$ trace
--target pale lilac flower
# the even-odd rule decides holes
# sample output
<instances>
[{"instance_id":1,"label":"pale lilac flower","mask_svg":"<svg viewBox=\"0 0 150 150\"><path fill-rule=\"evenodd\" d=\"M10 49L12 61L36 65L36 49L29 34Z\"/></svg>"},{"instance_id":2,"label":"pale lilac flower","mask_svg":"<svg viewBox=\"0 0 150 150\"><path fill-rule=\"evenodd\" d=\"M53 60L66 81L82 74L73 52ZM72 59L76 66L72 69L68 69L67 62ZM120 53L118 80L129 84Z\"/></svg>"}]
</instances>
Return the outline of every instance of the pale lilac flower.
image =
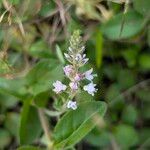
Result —
<instances>
[{"instance_id":1,"label":"pale lilac flower","mask_svg":"<svg viewBox=\"0 0 150 150\"><path fill-rule=\"evenodd\" d=\"M78 89L78 85L77 82L70 82L70 84L69 85L72 90L77 90Z\"/></svg>"},{"instance_id":2,"label":"pale lilac flower","mask_svg":"<svg viewBox=\"0 0 150 150\"><path fill-rule=\"evenodd\" d=\"M54 88L53 91L58 94L59 93L62 91L65 91L67 87L67 86L63 84L59 81L57 79L57 81L53 83Z\"/></svg>"},{"instance_id":3,"label":"pale lilac flower","mask_svg":"<svg viewBox=\"0 0 150 150\"><path fill-rule=\"evenodd\" d=\"M84 86L83 89L93 96L94 96L94 93L97 92L97 89L95 88L96 84L93 84L92 82L90 83L89 84Z\"/></svg>"},{"instance_id":4,"label":"pale lilac flower","mask_svg":"<svg viewBox=\"0 0 150 150\"><path fill-rule=\"evenodd\" d=\"M70 75L73 71L73 67L70 65L68 65L63 68L63 69L66 76L69 77Z\"/></svg>"},{"instance_id":5,"label":"pale lilac flower","mask_svg":"<svg viewBox=\"0 0 150 150\"><path fill-rule=\"evenodd\" d=\"M70 109L76 110L77 109L77 105L76 102L72 101L69 101L67 104L67 108L72 108Z\"/></svg>"},{"instance_id":6,"label":"pale lilac flower","mask_svg":"<svg viewBox=\"0 0 150 150\"><path fill-rule=\"evenodd\" d=\"M92 74L93 70L93 68L91 68L91 69L85 72L84 75L87 80L92 81L94 77L94 76L98 76L96 74Z\"/></svg>"},{"instance_id":7,"label":"pale lilac flower","mask_svg":"<svg viewBox=\"0 0 150 150\"><path fill-rule=\"evenodd\" d=\"M79 73L75 75L74 80L78 82L79 81L82 79L82 74L79 74Z\"/></svg>"}]
</instances>

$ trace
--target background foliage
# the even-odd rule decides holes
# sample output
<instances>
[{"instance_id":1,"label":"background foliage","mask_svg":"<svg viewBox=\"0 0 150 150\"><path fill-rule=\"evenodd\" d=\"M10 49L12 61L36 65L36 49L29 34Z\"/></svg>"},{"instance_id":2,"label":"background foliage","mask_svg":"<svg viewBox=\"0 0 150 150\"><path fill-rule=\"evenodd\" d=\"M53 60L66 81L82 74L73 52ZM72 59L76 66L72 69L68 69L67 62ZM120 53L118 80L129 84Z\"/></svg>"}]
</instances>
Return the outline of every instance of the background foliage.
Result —
<instances>
[{"instance_id":1,"label":"background foliage","mask_svg":"<svg viewBox=\"0 0 150 150\"><path fill-rule=\"evenodd\" d=\"M89 96L85 92L81 93L76 97L81 102L95 99L97 101L105 101L108 105L107 111L103 121L99 120L99 124L76 145L76 149L96 150L105 149L111 149L115 150L122 149L147 149L150 145L150 130L149 126L150 114L150 81L149 77L150 65L150 29L149 25L150 5L150 0L132 0L128 1L122 0L34 0L1 0L0 3L0 149L16 149L21 145L31 145L18 148L21 150L31 150L44 148L46 141L43 135L41 126L37 110L37 107L46 108L47 116L51 115L52 117L48 117L50 126L53 130L58 118L50 110L56 109L61 105L52 91L52 83L57 80L64 80L62 68L65 62L63 54L67 49L70 34L76 29L82 30L84 40L86 43L86 51L87 55L90 59L90 64L96 71L98 75L97 82L99 90L94 98ZM69 114L64 117L69 122L64 122L69 125L63 128L61 126L65 126L63 121L55 128L55 140L56 144L60 145L67 140L67 144L74 143L74 139L65 139L71 133L83 136L93 127L90 123L87 131L81 133L81 129L76 133L71 129L69 121ZM84 109L75 114L76 119L87 111L90 116L89 106L92 106L88 101L83 107ZM97 114L102 110L98 110L96 106L102 105L92 103L93 107L93 111L97 112L96 121L101 117ZM65 130L65 136L61 134L61 130ZM91 122L91 120L85 116L86 121ZM32 147L37 145L39 148Z\"/></svg>"}]
</instances>

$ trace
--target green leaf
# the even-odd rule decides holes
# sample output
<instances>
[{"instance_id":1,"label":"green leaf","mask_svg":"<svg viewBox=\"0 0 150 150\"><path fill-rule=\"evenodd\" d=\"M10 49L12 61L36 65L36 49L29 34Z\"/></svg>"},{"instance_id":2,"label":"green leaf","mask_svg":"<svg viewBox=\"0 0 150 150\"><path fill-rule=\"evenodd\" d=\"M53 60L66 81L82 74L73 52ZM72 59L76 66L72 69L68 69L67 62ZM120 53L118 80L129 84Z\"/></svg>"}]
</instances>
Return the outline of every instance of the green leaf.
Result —
<instances>
[{"instance_id":1,"label":"green leaf","mask_svg":"<svg viewBox=\"0 0 150 150\"><path fill-rule=\"evenodd\" d=\"M30 55L38 58L49 58L53 57L51 51L48 46L44 40L38 40L38 41L32 44L28 52Z\"/></svg>"},{"instance_id":2,"label":"green leaf","mask_svg":"<svg viewBox=\"0 0 150 150\"><path fill-rule=\"evenodd\" d=\"M127 89L131 87L136 84L136 79L135 81L136 77L135 74L131 71L127 69L123 69L119 71L118 76L118 82L119 84L121 89Z\"/></svg>"},{"instance_id":3,"label":"green leaf","mask_svg":"<svg viewBox=\"0 0 150 150\"><path fill-rule=\"evenodd\" d=\"M63 74L62 64L60 64L57 60L53 59L49 60L42 60L35 65L30 71L27 75L26 78L26 82L28 89L33 95L37 95L38 94L46 91L52 89L53 85L51 84L57 80L58 80L62 81L64 77Z\"/></svg>"},{"instance_id":4,"label":"green leaf","mask_svg":"<svg viewBox=\"0 0 150 150\"><path fill-rule=\"evenodd\" d=\"M139 60L139 64L142 70L149 70L150 68L150 54L145 54L147 53L140 55Z\"/></svg>"},{"instance_id":5,"label":"green leaf","mask_svg":"<svg viewBox=\"0 0 150 150\"><path fill-rule=\"evenodd\" d=\"M39 107L46 107L46 105L49 99L49 94L50 96L49 91L45 91L47 92L43 92L39 94L34 97L34 103Z\"/></svg>"},{"instance_id":6,"label":"green leaf","mask_svg":"<svg viewBox=\"0 0 150 150\"><path fill-rule=\"evenodd\" d=\"M39 148L34 146L23 146L21 147L20 147L16 150L43 150Z\"/></svg>"},{"instance_id":7,"label":"green leaf","mask_svg":"<svg viewBox=\"0 0 150 150\"><path fill-rule=\"evenodd\" d=\"M144 88L146 89L143 88L141 89L137 92L135 93L138 98L140 98L140 100L146 103L147 102L149 102L150 95L149 88Z\"/></svg>"},{"instance_id":8,"label":"green leaf","mask_svg":"<svg viewBox=\"0 0 150 150\"><path fill-rule=\"evenodd\" d=\"M124 105L124 98L121 94L121 92L119 86L116 84L112 84L108 89L106 95L106 101L108 101L109 105L111 108L112 109L118 110L122 110L122 109Z\"/></svg>"},{"instance_id":9,"label":"green leaf","mask_svg":"<svg viewBox=\"0 0 150 150\"><path fill-rule=\"evenodd\" d=\"M20 118L19 114L15 113L10 112L12 113L7 113L5 120L5 126L11 134L17 138L18 140L19 134L19 126Z\"/></svg>"},{"instance_id":10,"label":"green leaf","mask_svg":"<svg viewBox=\"0 0 150 150\"><path fill-rule=\"evenodd\" d=\"M102 53L103 43L103 39L102 35L100 31L97 31L96 36L96 40L95 38L96 44L95 43L96 47L96 63L98 68L101 66L102 62Z\"/></svg>"},{"instance_id":11,"label":"green leaf","mask_svg":"<svg viewBox=\"0 0 150 150\"><path fill-rule=\"evenodd\" d=\"M150 48L150 26L148 29L147 36L147 41Z\"/></svg>"},{"instance_id":12,"label":"green leaf","mask_svg":"<svg viewBox=\"0 0 150 150\"><path fill-rule=\"evenodd\" d=\"M138 135L135 129L131 126L122 124L123 125L120 125L115 128L115 132L114 134L117 142L120 146L121 149L129 149L129 147L131 147L135 146L138 142Z\"/></svg>"},{"instance_id":13,"label":"green leaf","mask_svg":"<svg viewBox=\"0 0 150 150\"><path fill-rule=\"evenodd\" d=\"M24 102L23 109L21 115L21 121L19 135L20 133L20 141L21 145L27 144L31 144L32 142L36 140L36 139L40 134L42 130L39 118L38 113L36 108L32 106L30 106L31 100L25 100Z\"/></svg>"},{"instance_id":14,"label":"green leaf","mask_svg":"<svg viewBox=\"0 0 150 150\"><path fill-rule=\"evenodd\" d=\"M135 10L144 15L147 16L149 15L150 17L150 0L133 0L133 5L135 9Z\"/></svg>"},{"instance_id":15,"label":"green leaf","mask_svg":"<svg viewBox=\"0 0 150 150\"><path fill-rule=\"evenodd\" d=\"M3 111L4 110L8 108L11 108L17 105L18 101L18 99L16 97L9 95L6 93L0 93L0 107L3 107L1 108L0 108L2 113Z\"/></svg>"},{"instance_id":16,"label":"green leaf","mask_svg":"<svg viewBox=\"0 0 150 150\"><path fill-rule=\"evenodd\" d=\"M25 86L25 83L23 79L15 79L9 80L11 79L0 78L0 92L5 93L12 95L16 97L23 98L27 96L27 90Z\"/></svg>"},{"instance_id":17,"label":"green leaf","mask_svg":"<svg viewBox=\"0 0 150 150\"><path fill-rule=\"evenodd\" d=\"M65 61L61 50L59 46L57 44L56 47L56 53L58 58L62 64L65 64Z\"/></svg>"},{"instance_id":18,"label":"green leaf","mask_svg":"<svg viewBox=\"0 0 150 150\"><path fill-rule=\"evenodd\" d=\"M4 149L4 147L8 145L11 141L11 137L8 131L4 129L0 129L0 149Z\"/></svg>"},{"instance_id":19,"label":"green leaf","mask_svg":"<svg viewBox=\"0 0 150 150\"><path fill-rule=\"evenodd\" d=\"M102 25L101 28L101 32L108 38L114 40L129 38L134 36L140 32L143 28L144 26L143 19L142 15L141 15L138 13L134 11L128 11L124 17L124 14L122 13L117 15L112 18L107 22ZM125 19L124 26L123 24L123 29L120 37L120 32L123 19L123 18Z\"/></svg>"},{"instance_id":20,"label":"green leaf","mask_svg":"<svg viewBox=\"0 0 150 150\"><path fill-rule=\"evenodd\" d=\"M55 6L56 4L52 1L43 1L42 3L42 7L39 13L41 16L46 17L53 15L51 14L55 11L54 8L55 10Z\"/></svg>"},{"instance_id":21,"label":"green leaf","mask_svg":"<svg viewBox=\"0 0 150 150\"><path fill-rule=\"evenodd\" d=\"M89 102L83 103L76 109L78 110L72 110L65 114L57 124L54 131L54 144L56 148L59 148L68 147L72 145L73 145L79 141L96 126L96 122L93 121L94 117L100 115L99 117L103 117L106 111L106 103L102 102L94 101L93 102Z\"/></svg>"},{"instance_id":22,"label":"green leaf","mask_svg":"<svg viewBox=\"0 0 150 150\"><path fill-rule=\"evenodd\" d=\"M139 52L137 48L131 48L133 49L128 49L123 51L122 54L126 61L129 67L134 67L136 65L137 55L138 57L138 52Z\"/></svg>"},{"instance_id":23,"label":"green leaf","mask_svg":"<svg viewBox=\"0 0 150 150\"><path fill-rule=\"evenodd\" d=\"M100 131L96 128L95 128L86 136L85 141L86 141L92 145L98 147L105 147L110 144L110 136L109 132L104 130L104 129L101 131Z\"/></svg>"},{"instance_id":24,"label":"green leaf","mask_svg":"<svg viewBox=\"0 0 150 150\"><path fill-rule=\"evenodd\" d=\"M128 107L127 105L123 111L122 116L122 120L126 123L130 123L128 124L134 125L138 118L138 112L136 108L132 105L128 105Z\"/></svg>"}]
</instances>

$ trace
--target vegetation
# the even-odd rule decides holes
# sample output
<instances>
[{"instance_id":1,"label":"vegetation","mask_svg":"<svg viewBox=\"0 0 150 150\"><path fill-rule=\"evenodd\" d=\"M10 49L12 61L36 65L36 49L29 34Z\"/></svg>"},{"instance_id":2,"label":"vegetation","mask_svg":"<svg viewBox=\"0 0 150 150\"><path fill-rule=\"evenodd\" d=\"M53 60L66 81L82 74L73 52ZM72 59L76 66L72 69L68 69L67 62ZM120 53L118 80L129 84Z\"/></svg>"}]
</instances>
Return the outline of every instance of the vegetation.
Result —
<instances>
[{"instance_id":1,"label":"vegetation","mask_svg":"<svg viewBox=\"0 0 150 150\"><path fill-rule=\"evenodd\" d=\"M150 130L149 126L150 116L150 42L150 28L149 24L150 14L150 0L1 0L0 3L0 149L5 150L43 150L47 149L58 150L102 150L106 149L113 150L120 150L135 149L144 150L150 148ZM81 50L84 44L86 48L84 52L89 59L88 63L82 66L80 71L86 76L84 72L93 68L93 72L98 75L94 79L93 85L93 77L84 77L90 81L82 81L84 86L91 82L93 86L97 85L91 93L87 87L80 88L76 94L70 92L72 99L65 93L58 94L60 90L54 88L54 84L57 80L68 86L68 81L64 75L63 68L69 63L63 55L69 51L67 50L71 43L72 48L82 55ZM72 44L70 36L78 30L81 30L81 38L79 35L73 40L80 44ZM65 107L69 99L71 103L69 106ZM60 91L65 90L65 85ZM83 39L83 44L79 42ZM76 99L76 103L72 102Z\"/></svg>"}]
</instances>

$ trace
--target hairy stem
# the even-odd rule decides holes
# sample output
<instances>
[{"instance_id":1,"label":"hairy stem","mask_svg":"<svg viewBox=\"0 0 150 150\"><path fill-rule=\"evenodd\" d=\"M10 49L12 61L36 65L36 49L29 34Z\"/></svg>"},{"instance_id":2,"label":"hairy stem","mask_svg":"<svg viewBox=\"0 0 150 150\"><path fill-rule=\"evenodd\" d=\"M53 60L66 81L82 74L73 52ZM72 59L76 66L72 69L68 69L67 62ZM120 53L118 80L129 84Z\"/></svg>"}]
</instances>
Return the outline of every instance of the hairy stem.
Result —
<instances>
[{"instance_id":1,"label":"hairy stem","mask_svg":"<svg viewBox=\"0 0 150 150\"><path fill-rule=\"evenodd\" d=\"M48 142L48 145L47 145L50 150L52 147L52 137L51 139L52 135L50 131L50 128L49 127L47 118L45 117L44 110L41 108L38 109L39 116L43 130Z\"/></svg>"}]
</instances>

